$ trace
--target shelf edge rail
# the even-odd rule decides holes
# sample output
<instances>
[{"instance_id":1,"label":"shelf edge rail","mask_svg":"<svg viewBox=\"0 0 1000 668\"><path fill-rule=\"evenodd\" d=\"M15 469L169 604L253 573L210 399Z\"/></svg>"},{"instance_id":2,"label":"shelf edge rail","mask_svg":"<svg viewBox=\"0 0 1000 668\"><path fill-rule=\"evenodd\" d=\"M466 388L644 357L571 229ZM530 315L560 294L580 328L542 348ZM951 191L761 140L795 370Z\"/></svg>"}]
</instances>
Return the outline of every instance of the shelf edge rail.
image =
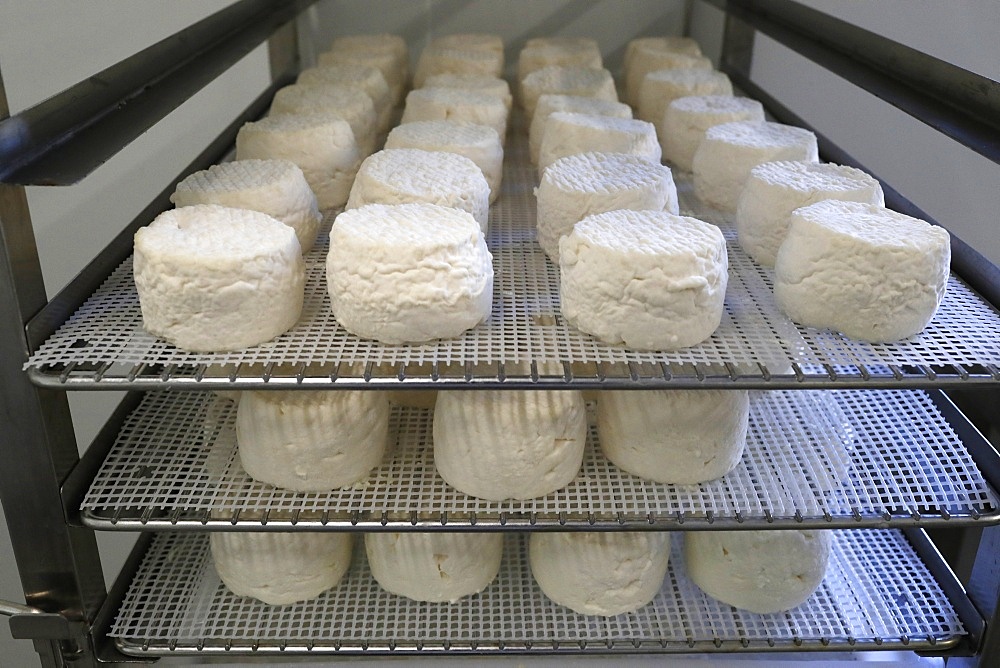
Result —
<instances>
[{"instance_id":1,"label":"shelf edge rail","mask_svg":"<svg viewBox=\"0 0 1000 668\"><path fill-rule=\"evenodd\" d=\"M758 31L995 163L1000 164L1000 83L961 68L791 0L701 0L726 12L726 37L720 69L730 76L735 84L760 101L779 121L813 129L751 81L750 74L754 31ZM952 268L976 291L995 307L1000 308L1000 268L952 233ZM887 207L939 224L889 186L885 191ZM865 168L817 132L823 157L838 163Z\"/></svg>"}]
</instances>

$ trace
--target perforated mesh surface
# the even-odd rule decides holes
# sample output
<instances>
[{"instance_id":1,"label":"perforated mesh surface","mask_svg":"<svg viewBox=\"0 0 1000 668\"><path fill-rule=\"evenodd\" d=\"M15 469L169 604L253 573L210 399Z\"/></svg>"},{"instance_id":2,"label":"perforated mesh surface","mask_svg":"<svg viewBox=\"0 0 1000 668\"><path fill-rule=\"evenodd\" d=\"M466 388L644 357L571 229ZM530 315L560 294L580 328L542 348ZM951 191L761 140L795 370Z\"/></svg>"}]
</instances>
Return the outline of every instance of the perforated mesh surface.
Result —
<instances>
[{"instance_id":1,"label":"perforated mesh surface","mask_svg":"<svg viewBox=\"0 0 1000 668\"><path fill-rule=\"evenodd\" d=\"M966 633L942 591L902 535L894 531L838 531L825 579L809 601L786 613L761 615L737 610L703 594L685 575L680 534L675 534L669 571L660 592L652 602L637 611L607 618L579 615L548 600L532 581L521 535L508 535L500 575L485 591L452 604L420 603L383 592L370 574L360 541L356 543L353 567L339 585L311 601L285 606L272 606L230 593L217 577L204 534L158 534L126 596L110 634L130 653L239 652L351 652L473 650L532 650L651 651L809 649L886 649L902 645L919 650Z\"/></svg>"},{"instance_id":2,"label":"perforated mesh surface","mask_svg":"<svg viewBox=\"0 0 1000 668\"><path fill-rule=\"evenodd\" d=\"M328 214L317 245L308 255L305 305L300 323L274 341L245 351L225 354L192 354L181 351L144 332L129 259L26 363L38 382L55 379L86 383L138 377L164 383L184 378L200 367L235 369L234 376L260 384L262 367L271 364L275 378L299 375L321 380L329 374L331 365L367 362L387 365L391 379L402 365L410 376L427 377L429 365L478 365L474 375L495 379L496 370L485 365L534 361L619 364L628 362L670 365L673 383L698 375L686 364L709 368L730 364L751 377L762 376L761 363L770 373L787 374L790 362L822 370L823 364L854 367L906 365L975 367L1000 364L1000 315L955 277L950 280L947 295L931 324L920 335L904 342L874 345L848 339L839 334L796 326L777 309L772 296L771 271L757 266L739 247L731 220L701 204L693 195L689 174L676 174L682 211L717 224L723 229L729 248L730 275L722 324L710 339L694 347L668 353L643 353L603 344L565 324L559 312L559 273L534 240L535 173L527 159L524 132L512 134L509 142L501 197L491 209L488 242L494 256L495 288L490 319L457 339L422 345L383 345L348 334L333 318L326 292L325 264L333 213ZM941 370L929 380L941 380L955 371ZM993 365L989 373L1000 379L1000 371Z\"/></svg>"},{"instance_id":3,"label":"perforated mesh surface","mask_svg":"<svg viewBox=\"0 0 1000 668\"><path fill-rule=\"evenodd\" d=\"M449 487L434 469L430 430L431 410L395 407L391 420L393 452L367 479L347 489L322 493L294 493L253 481L241 468L236 445L234 403L207 393L150 392L128 420L82 504L86 522L100 528L201 528L205 523L225 527L232 523L279 528L290 525L289 512L299 511L295 522L305 526L361 525L372 529L397 523L427 527L504 524L512 528L526 525L677 526L702 529L710 523L740 522L743 526L811 523L826 526L868 526L891 522L931 522L976 517L985 523L997 516L997 500L958 438L925 393L917 391L773 391L754 394L746 452L735 470L718 480L698 485L677 486L644 481L617 468L603 457L592 425L581 472L570 485L543 498L525 501L492 502L469 497Z\"/></svg>"}]
</instances>

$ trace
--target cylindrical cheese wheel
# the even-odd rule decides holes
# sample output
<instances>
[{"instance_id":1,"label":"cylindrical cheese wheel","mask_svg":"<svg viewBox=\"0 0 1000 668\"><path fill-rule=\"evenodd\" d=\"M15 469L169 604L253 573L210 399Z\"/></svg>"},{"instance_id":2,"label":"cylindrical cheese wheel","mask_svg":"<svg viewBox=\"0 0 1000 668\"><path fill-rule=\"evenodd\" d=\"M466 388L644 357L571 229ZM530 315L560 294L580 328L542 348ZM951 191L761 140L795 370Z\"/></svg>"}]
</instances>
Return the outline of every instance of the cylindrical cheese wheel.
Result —
<instances>
[{"instance_id":1,"label":"cylindrical cheese wheel","mask_svg":"<svg viewBox=\"0 0 1000 668\"><path fill-rule=\"evenodd\" d=\"M544 169L560 158L585 152L622 153L635 155L659 164L661 153L654 126L650 123L639 120L566 112L554 112L545 121L544 133L541 144L538 165L539 174L544 173Z\"/></svg>"},{"instance_id":2,"label":"cylindrical cheese wheel","mask_svg":"<svg viewBox=\"0 0 1000 668\"><path fill-rule=\"evenodd\" d=\"M739 121L765 121L763 106L760 102L743 97L735 97L731 95L708 95L706 96L688 96L675 99L666 108L663 119L663 130L659 135L664 159L676 167L688 171L692 171L694 154L709 127L725 123Z\"/></svg>"},{"instance_id":3,"label":"cylindrical cheese wheel","mask_svg":"<svg viewBox=\"0 0 1000 668\"><path fill-rule=\"evenodd\" d=\"M654 71L646 75L641 84L636 117L653 123L660 138L665 137L665 111L672 101L681 97L701 95L732 95L733 91L732 85L727 75L718 70L694 69L674 69Z\"/></svg>"},{"instance_id":4,"label":"cylindrical cheese wheel","mask_svg":"<svg viewBox=\"0 0 1000 668\"><path fill-rule=\"evenodd\" d=\"M535 112L531 118L529 129L529 153L532 164L537 165L539 160L542 140L544 135L545 122L551 114L559 111L632 119L632 109L626 104L619 102L581 96L552 94L544 94L539 97Z\"/></svg>"},{"instance_id":5,"label":"cylindrical cheese wheel","mask_svg":"<svg viewBox=\"0 0 1000 668\"><path fill-rule=\"evenodd\" d=\"M539 97L544 94L557 94L593 97L610 101L618 101L617 92L612 75L607 69L571 66L549 66L531 72L521 81L522 105L528 118L532 118Z\"/></svg>"}]
</instances>

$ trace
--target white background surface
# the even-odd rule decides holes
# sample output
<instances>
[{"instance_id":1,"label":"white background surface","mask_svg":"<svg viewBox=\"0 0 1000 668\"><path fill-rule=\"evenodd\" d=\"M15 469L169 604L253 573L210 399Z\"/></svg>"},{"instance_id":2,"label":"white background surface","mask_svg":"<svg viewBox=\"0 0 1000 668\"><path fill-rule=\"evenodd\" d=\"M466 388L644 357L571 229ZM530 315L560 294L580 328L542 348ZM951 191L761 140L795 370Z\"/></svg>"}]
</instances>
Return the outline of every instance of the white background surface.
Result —
<instances>
[{"instance_id":1,"label":"white background surface","mask_svg":"<svg viewBox=\"0 0 1000 668\"><path fill-rule=\"evenodd\" d=\"M825 74L763 37L754 52L754 76L761 85L937 219L995 261L1000 263L1000 169L831 75ZM29 188L28 195L47 287L50 296L67 282L264 87L267 76L266 52L261 47L80 184L66 188ZM483 0L412 0L408 2L335 0L320 7L303 23L313 34L305 43L306 54L325 47L331 36L353 32L391 31L406 35L415 57L430 35L473 30L501 33L514 53L527 36L557 33L598 37L610 68L616 69L626 39L635 34L675 34L683 31L683 3L652 0L508 0L502 3ZM0 65L12 114L26 108L230 3L226 0L105 0L85 6L52 0L0 3ZM803 2L996 80L1000 79L999 4L992 0L970 0L942 3L936 0L881 0L877 3L832 3L821 0ZM88 443L116 398L99 392L71 395L79 442ZM37 659L28 641L11 641L6 623L0 620L0 668L36 665ZM0 598L24 601L4 525L0 537ZM707 53L714 54L721 26L718 11L695 2L693 33L701 39ZM111 578L131 542L131 536L99 534L107 574ZM623 661L579 661L573 663L623 665ZM690 665L722 665L717 661L693 659ZM493 665L518 665L518 660L501 660Z\"/></svg>"}]
</instances>

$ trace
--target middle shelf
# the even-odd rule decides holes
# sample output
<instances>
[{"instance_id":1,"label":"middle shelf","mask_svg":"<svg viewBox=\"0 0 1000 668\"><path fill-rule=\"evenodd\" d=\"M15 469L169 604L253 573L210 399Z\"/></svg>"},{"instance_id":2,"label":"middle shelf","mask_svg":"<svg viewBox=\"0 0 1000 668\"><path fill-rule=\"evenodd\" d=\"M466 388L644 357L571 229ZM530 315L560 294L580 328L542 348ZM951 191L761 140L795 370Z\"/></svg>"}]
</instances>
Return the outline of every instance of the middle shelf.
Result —
<instances>
[{"instance_id":1,"label":"middle shelf","mask_svg":"<svg viewBox=\"0 0 1000 668\"><path fill-rule=\"evenodd\" d=\"M592 420L581 472L570 485L541 499L495 502L469 497L448 486L435 470L431 444L432 410L395 406L390 421L390 452L366 480L344 489L318 493L295 493L254 481L241 468L235 434L236 404L209 392L149 392L127 418L81 503L82 522L92 528L109 530L248 529L257 530L322 529L331 530L608 529L850 528L972 523L985 525L1000 521L1000 502L980 467L996 468L996 453L940 393L905 390L773 391L753 392L746 450L736 469L718 480L696 485L669 485L644 481L617 468L602 455Z\"/></svg>"}]
</instances>

